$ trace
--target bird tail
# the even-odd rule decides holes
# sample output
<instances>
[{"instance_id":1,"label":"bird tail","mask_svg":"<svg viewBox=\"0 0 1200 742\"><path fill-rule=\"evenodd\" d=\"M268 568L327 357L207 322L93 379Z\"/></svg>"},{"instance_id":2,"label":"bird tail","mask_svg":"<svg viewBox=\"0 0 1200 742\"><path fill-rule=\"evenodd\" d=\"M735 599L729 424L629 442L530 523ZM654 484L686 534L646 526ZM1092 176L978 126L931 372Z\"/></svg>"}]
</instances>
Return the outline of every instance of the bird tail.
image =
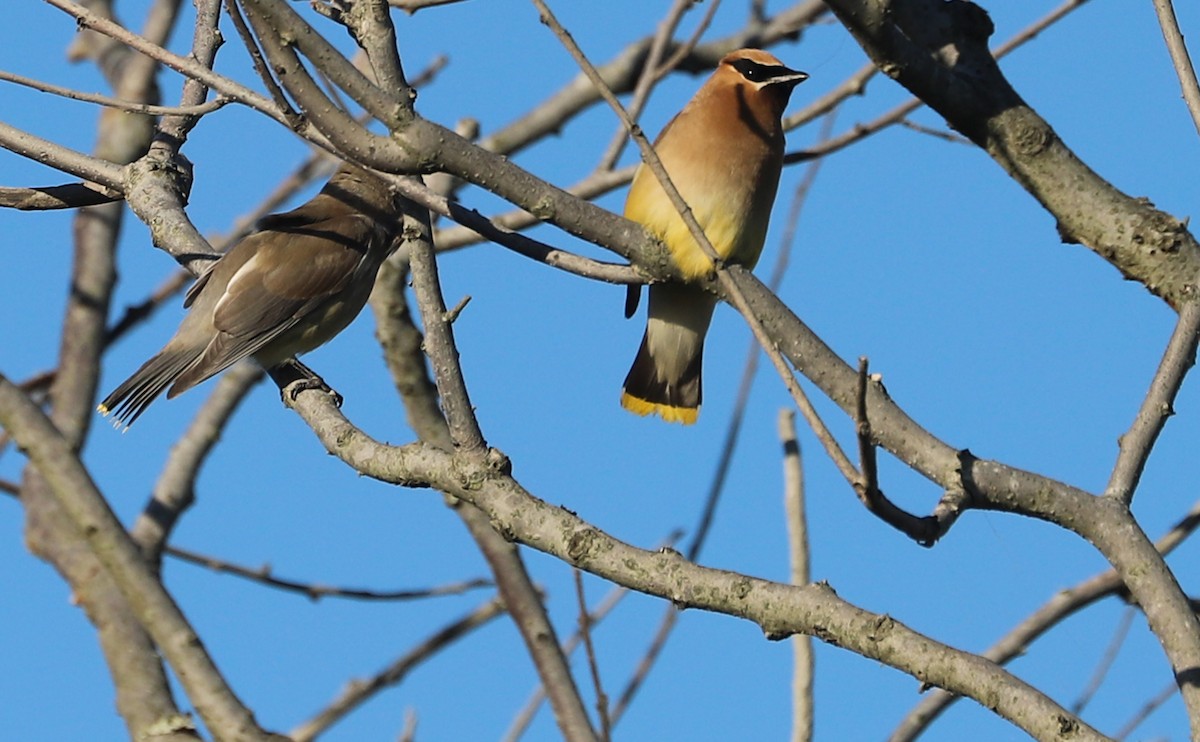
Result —
<instances>
[{"instance_id":1,"label":"bird tail","mask_svg":"<svg viewBox=\"0 0 1200 742\"><path fill-rule=\"evenodd\" d=\"M657 414L666 421L692 425L697 419L702 398L701 370L704 338L716 303L715 297L696 287L673 284L661 284L650 287L647 328L637 355L624 383L620 405L638 415Z\"/></svg>"},{"instance_id":2,"label":"bird tail","mask_svg":"<svg viewBox=\"0 0 1200 742\"><path fill-rule=\"evenodd\" d=\"M116 426L129 427L168 386L196 361L199 354L196 350L165 348L145 363L130 377L120 385L98 405L97 409L104 417L113 412Z\"/></svg>"}]
</instances>

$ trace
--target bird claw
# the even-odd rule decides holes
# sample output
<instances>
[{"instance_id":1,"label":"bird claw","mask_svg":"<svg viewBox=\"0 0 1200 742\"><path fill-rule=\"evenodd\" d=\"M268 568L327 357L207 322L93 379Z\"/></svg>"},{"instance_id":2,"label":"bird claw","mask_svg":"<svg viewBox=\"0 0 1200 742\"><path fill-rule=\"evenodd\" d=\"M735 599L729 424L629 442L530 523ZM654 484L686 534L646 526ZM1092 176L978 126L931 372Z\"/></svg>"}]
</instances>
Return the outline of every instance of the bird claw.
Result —
<instances>
[{"instance_id":1,"label":"bird claw","mask_svg":"<svg viewBox=\"0 0 1200 742\"><path fill-rule=\"evenodd\" d=\"M298 360L292 358L270 369L269 373L280 387L282 402L288 406L292 406L301 392L308 390L316 390L324 392L330 396L334 405L340 408L344 398L326 383L320 376Z\"/></svg>"},{"instance_id":2,"label":"bird claw","mask_svg":"<svg viewBox=\"0 0 1200 742\"><path fill-rule=\"evenodd\" d=\"M317 390L327 393L336 407L340 408L344 400L342 396L319 377L315 375L311 377L300 378L288 384L282 391L285 403L294 403L301 392L309 390Z\"/></svg>"}]
</instances>

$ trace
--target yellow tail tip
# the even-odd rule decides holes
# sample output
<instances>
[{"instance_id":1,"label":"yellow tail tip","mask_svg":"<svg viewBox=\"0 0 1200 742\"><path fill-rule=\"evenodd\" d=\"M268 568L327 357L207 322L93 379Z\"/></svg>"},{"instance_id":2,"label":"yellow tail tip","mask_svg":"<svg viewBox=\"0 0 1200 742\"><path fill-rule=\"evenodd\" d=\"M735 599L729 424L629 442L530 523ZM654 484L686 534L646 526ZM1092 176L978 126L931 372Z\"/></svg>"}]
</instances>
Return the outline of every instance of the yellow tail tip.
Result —
<instances>
[{"instance_id":1,"label":"yellow tail tip","mask_svg":"<svg viewBox=\"0 0 1200 742\"><path fill-rule=\"evenodd\" d=\"M103 416L106 416L110 414L109 408L103 404L97 404L96 411Z\"/></svg>"},{"instance_id":2,"label":"yellow tail tip","mask_svg":"<svg viewBox=\"0 0 1200 742\"><path fill-rule=\"evenodd\" d=\"M652 402L631 395L627 392L623 392L620 401L622 407L635 414L642 416L654 414L659 416L665 421L671 423L680 423L687 426L693 424L698 420L699 407L682 407Z\"/></svg>"}]
</instances>

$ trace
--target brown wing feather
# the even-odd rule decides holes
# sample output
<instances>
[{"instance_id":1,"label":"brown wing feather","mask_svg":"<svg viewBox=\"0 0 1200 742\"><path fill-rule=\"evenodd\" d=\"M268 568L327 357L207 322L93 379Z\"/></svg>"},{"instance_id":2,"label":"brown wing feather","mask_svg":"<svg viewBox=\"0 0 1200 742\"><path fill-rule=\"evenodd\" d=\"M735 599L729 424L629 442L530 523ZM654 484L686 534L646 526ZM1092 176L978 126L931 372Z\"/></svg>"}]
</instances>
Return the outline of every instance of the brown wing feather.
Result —
<instances>
[{"instance_id":1,"label":"brown wing feather","mask_svg":"<svg viewBox=\"0 0 1200 742\"><path fill-rule=\"evenodd\" d=\"M216 330L260 347L258 336L268 334L273 337L299 320L314 307L343 289L367 255L372 236L371 221L356 215L348 215L319 223L297 230L263 232L249 238L262 240L250 270L245 268L234 276L214 311L213 319Z\"/></svg>"},{"instance_id":2,"label":"brown wing feather","mask_svg":"<svg viewBox=\"0 0 1200 742\"><path fill-rule=\"evenodd\" d=\"M238 361L255 354L302 321L306 316L345 288L368 255L373 242L379 239L371 220L356 214L348 214L292 229L256 233L245 239L258 244L244 245L257 251L235 273L213 310L212 323L217 332L194 365L178 377L167 395L171 398L227 368Z\"/></svg>"}]
</instances>

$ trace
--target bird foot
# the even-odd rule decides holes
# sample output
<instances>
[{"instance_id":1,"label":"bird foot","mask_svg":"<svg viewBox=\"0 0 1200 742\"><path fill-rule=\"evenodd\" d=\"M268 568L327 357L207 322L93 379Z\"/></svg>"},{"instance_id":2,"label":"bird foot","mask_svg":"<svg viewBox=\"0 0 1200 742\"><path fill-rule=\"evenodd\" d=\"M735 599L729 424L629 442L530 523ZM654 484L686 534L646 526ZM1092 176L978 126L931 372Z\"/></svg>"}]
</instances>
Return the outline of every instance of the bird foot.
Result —
<instances>
[{"instance_id":1,"label":"bird foot","mask_svg":"<svg viewBox=\"0 0 1200 742\"><path fill-rule=\"evenodd\" d=\"M281 398L285 405L290 406L294 403L300 393L309 390L317 390L329 394L335 406L340 408L344 397L331 387L317 374L298 360L290 359L271 369L270 374L279 386L281 391Z\"/></svg>"},{"instance_id":2,"label":"bird foot","mask_svg":"<svg viewBox=\"0 0 1200 742\"><path fill-rule=\"evenodd\" d=\"M343 402L343 397L319 377L308 378L300 378L289 383L280 391L286 405L295 401L301 392L309 390L316 390L325 392L331 397L334 405L340 408Z\"/></svg>"}]
</instances>

